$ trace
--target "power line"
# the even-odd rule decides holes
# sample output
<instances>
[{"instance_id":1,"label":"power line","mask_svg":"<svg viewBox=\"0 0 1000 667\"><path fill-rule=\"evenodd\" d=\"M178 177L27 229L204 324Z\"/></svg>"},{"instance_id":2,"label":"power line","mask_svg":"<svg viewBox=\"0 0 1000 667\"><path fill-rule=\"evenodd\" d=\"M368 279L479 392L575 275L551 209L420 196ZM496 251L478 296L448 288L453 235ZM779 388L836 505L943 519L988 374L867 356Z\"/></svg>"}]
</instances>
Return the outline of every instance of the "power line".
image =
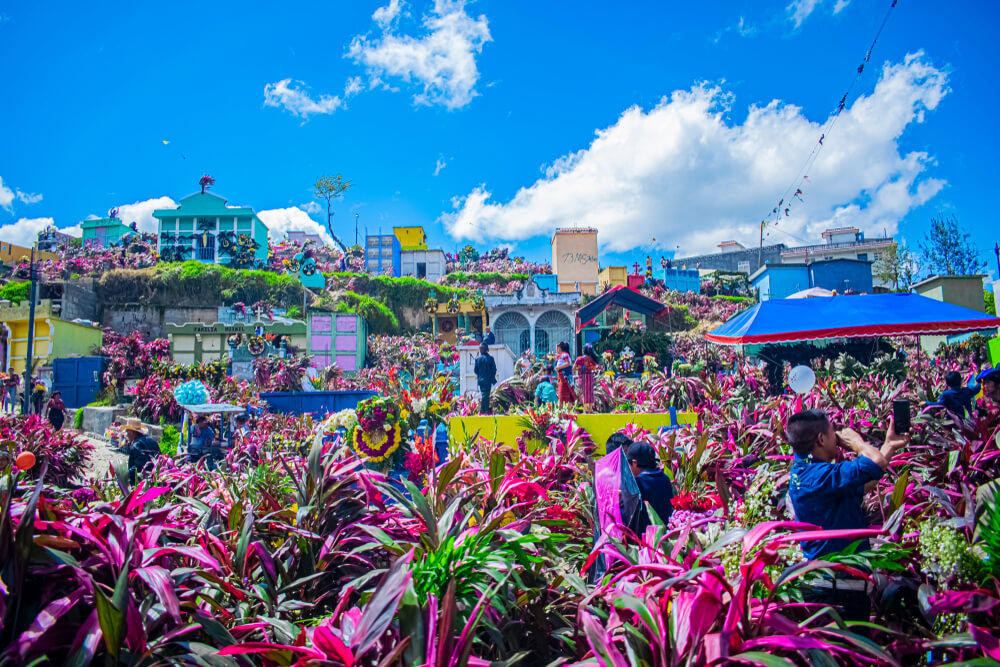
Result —
<instances>
[{"instance_id":1,"label":"power line","mask_svg":"<svg viewBox=\"0 0 1000 667\"><path fill-rule=\"evenodd\" d=\"M789 186L781 195L777 204L761 221L761 237L758 263L761 256L765 231L769 226L777 224L783 216L788 218L795 201L804 201L804 186L809 183L808 173L816 161L824 146L824 142L833 130L841 114L845 109L848 98L863 74L866 67L869 63L874 49L898 1L892 0L890 5L862 61L858 66L855 74L833 112L821 129L820 137L808 155Z\"/></svg>"}]
</instances>

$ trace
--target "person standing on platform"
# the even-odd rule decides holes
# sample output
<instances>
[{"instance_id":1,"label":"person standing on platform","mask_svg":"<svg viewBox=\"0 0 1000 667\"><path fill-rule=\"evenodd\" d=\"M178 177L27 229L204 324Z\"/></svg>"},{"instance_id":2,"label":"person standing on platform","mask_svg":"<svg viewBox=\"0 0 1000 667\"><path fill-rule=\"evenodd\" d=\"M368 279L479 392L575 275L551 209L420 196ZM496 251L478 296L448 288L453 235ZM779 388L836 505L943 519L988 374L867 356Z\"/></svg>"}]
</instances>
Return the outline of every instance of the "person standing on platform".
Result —
<instances>
[{"instance_id":1,"label":"person standing on platform","mask_svg":"<svg viewBox=\"0 0 1000 667\"><path fill-rule=\"evenodd\" d=\"M489 348L485 342L480 345L480 355L475 359L474 370L477 378L477 382L482 395L480 411L480 414L490 414L491 409L490 405L492 388L496 383L496 379L497 369L495 361L489 353Z\"/></svg>"},{"instance_id":2,"label":"person standing on platform","mask_svg":"<svg viewBox=\"0 0 1000 667\"><path fill-rule=\"evenodd\" d=\"M482 343L488 346L496 345L496 338L490 327L486 326L484 330L484 334L482 339Z\"/></svg>"}]
</instances>

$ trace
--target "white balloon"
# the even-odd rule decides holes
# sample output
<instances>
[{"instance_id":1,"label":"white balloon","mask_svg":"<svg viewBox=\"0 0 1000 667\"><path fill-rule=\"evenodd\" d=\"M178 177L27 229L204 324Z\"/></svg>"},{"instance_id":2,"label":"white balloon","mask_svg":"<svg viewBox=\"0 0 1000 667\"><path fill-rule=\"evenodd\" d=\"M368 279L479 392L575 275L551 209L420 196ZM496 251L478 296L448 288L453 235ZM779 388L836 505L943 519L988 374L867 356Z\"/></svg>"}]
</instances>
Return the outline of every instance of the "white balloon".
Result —
<instances>
[{"instance_id":1,"label":"white balloon","mask_svg":"<svg viewBox=\"0 0 1000 667\"><path fill-rule=\"evenodd\" d=\"M814 371L810 367L803 365L794 367L790 370L788 378L788 385L796 394L804 394L815 386L816 378Z\"/></svg>"}]
</instances>

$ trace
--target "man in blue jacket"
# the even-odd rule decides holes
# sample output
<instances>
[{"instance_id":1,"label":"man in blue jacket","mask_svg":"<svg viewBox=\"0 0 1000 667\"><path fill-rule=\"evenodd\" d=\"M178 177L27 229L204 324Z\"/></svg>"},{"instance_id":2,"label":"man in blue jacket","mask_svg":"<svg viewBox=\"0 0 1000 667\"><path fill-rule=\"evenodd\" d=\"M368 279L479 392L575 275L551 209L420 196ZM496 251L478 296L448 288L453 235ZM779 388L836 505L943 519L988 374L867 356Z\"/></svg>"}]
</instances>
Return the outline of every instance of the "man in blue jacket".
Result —
<instances>
[{"instance_id":1,"label":"man in blue jacket","mask_svg":"<svg viewBox=\"0 0 1000 667\"><path fill-rule=\"evenodd\" d=\"M474 371L477 377L477 383L482 394L480 414L490 414L490 404L492 387L496 382L497 367L494 359L489 353L487 344L484 343L480 345L480 354L476 359L474 365Z\"/></svg>"},{"instance_id":2,"label":"man in blue jacket","mask_svg":"<svg viewBox=\"0 0 1000 667\"><path fill-rule=\"evenodd\" d=\"M635 523L632 527L635 533L641 538L648 526L652 524L647 506L652 509L664 524L668 522L673 510L672 506L673 490L671 481L664 472L655 449L647 442L635 442L628 447L626 458L638 485L643 503L637 513Z\"/></svg>"},{"instance_id":3,"label":"man in blue jacket","mask_svg":"<svg viewBox=\"0 0 1000 667\"><path fill-rule=\"evenodd\" d=\"M908 442L908 436L896 435L891 418L883 446L879 449L869 444L855 431L849 428L836 431L825 412L818 410L806 410L790 416L786 428L786 434L795 454L789 482L789 493L796 517L800 521L821 526L825 530L868 529L869 524L864 505L864 496L884 475L895 452ZM838 607L844 620L869 621L871 608L866 580L836 577L817 584L804 595L807 601ZM807 559L814 560L843 550L857 540L838 538L801 542L802 549ZM860 540L859 551L871 549L868 539ZM845 449L857 455L852 460L845 460L843 456Z\"/></svg>"}]
</instances>

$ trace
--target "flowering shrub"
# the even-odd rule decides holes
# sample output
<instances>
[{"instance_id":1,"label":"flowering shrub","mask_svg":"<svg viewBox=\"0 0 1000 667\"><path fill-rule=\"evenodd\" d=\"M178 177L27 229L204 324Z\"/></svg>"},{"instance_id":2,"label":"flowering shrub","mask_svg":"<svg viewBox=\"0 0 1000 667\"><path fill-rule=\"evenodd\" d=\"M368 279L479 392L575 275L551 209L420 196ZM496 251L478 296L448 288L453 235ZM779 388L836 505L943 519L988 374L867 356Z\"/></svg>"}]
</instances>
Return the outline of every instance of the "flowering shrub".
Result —
<instances>
[{"instance_id":1,"label":"flowering shrub","mask_svg":"<svg viewBox=\"0 0 1000 667\"><path fill-rule=\"evenodd\" d=\"M0 453L5 453L12 461L22 452L32 452L35 456L35 464L28 472L35 478L45 469L45 482L60 486L69 486L82 477L92 454L93 446L83 438L68 430L54 431L48 421L37 415L22 416L0 415Z\"/></svg>"},{"instance_id":2,"label":"flowering shrub","mask_svg":"<svg viewBox=\"0 0 1000 667\"><path fill-rule=\"evenodd\" d=\"M165 339L157 339L147 342L142 331L133 331L125 336L107 327L103 332L101 355L109 358L108 367L104 374L104 385L115 392L121 392L126 379L141 377L157 362L162 362L169 359L169 342Z\"/></svg>"}]
</instances>

